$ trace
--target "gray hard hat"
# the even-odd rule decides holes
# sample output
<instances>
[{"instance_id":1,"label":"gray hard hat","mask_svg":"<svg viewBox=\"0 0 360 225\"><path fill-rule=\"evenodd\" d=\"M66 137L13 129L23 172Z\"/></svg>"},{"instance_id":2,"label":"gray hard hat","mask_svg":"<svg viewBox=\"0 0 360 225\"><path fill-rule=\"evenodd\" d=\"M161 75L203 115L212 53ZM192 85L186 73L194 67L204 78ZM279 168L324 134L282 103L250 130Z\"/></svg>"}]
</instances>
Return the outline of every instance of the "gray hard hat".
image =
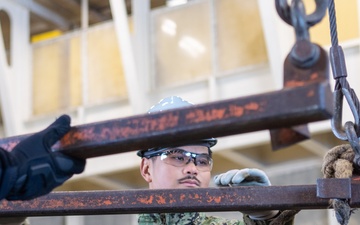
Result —
<instances>
[{"instance_id":1,"label":"gray hard hat","mask_svg":"<svg viewBox=\"0 0 360 225\"><path fill-rule=\"evenodd\" d=\"M165 98L161 100L156 104L151 107L148 111L149 114L157 112L167 111L166 110L181 108L182 107L192 106L195 105L177 96L171 96ZM208 147L209 149L209 154L211 154L211 152L210 148L216 145L217 141L217 139L213 138L206 138L208 139L195 140L190 143L185 144L188 145L203 145ZM139 150L137 153L138 156L143 157L145 152L154 151L156 151L165 147L156 147L154 148ZM171 146L166 146L166 147L170 147Z\"/></svg>"}]
</instances>

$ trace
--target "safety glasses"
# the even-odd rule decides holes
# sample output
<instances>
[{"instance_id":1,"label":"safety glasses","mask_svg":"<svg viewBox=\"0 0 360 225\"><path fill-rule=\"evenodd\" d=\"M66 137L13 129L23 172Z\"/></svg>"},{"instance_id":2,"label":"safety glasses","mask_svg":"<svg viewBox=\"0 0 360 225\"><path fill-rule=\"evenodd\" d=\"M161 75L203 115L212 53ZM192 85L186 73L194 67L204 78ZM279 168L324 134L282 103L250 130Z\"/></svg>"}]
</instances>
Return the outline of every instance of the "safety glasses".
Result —
<instances>
[{"instance_id":1,"label":"safety glasses","mask_svg":"<svg viewBox=\"0 0 360 225\"><path fill-rule=\"evenodd\" d=\"M151 152L145 152L148 153L144 155L144 157L149 158L155 157L156 156L160 156L160 159L167 164L177 167L182 167L193 161L199 171L201 171L206 172L211 171L213 165L213 161L209 154L203 153L201 154L189 152L180 148L166 148L157 151Z\"/></svg>"}]
</instances>

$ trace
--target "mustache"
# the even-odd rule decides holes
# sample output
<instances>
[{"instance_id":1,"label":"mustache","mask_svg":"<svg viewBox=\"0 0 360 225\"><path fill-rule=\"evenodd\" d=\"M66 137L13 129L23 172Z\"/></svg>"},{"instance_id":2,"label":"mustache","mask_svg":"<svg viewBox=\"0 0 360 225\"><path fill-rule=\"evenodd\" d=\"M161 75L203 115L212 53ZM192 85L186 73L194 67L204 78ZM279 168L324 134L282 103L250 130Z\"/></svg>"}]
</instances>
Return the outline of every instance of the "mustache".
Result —
<instances>
[{"instance_id":1,"label":"mustache","mask_svg":"<svg viewBox=\"0 0 360 225\"><path fill-rule=\"evenodd\" d=\"M178 180L178 182L182 182L186 180L195 180L196 181L200 184L201 183L200 180L195 176L189 175L185 177Z\"/></svg>"}]
</instances>

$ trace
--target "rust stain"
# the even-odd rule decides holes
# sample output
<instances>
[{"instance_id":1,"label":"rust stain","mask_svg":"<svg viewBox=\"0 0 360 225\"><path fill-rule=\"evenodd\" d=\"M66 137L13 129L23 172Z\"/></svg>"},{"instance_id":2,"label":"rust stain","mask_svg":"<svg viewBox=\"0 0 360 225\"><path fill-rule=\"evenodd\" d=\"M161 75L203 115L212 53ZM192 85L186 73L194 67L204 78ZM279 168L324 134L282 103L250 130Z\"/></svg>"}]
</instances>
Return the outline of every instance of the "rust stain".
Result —
<instances>
[{"instance_id":1,"label":"rust stain","mask_svg":"<svg viewBox=\"0 0 360 225\"><path fill-rule=\"evenodd\" d=\"M207 201L208 203L212 202L219 203L221 202L222 198L221 196L217 196L213 197L210 196Z\"/></svg>"},{"instance_id":2,"label":"rust stain","mask_svg":"<svg viewBox=\"0 0 360 225\"><path fill-rule=\"evenodd\" d=\"M71 207L80 208L85 206L85 205L81 200L75 199L75 200L72 198L65 198L67 199L63 201L66 202L67 202L66 207Z\"/></svg>"},{"instance_id":3,"label":"rust stain","mask_svg":"<svg viewBox=\"0 0 360 225\"><path fill-rule=\"evenodd\" d=\"M238 117L242 116L244 113L244 108L240 106L232 105L230 105L230 114Z\"/></svg>"},{"instance_id":4,"label":"rust stain","mask_svg":"<svg viewBox=\"0 0 360 225\"><path fill-rule=\"evenodd\" d=\"M285 87L295 87L304 86L306 82L302 81L288 81L285 83Z\"/></svg>"},{"instance_id":5,"label":"rust stain","mask_svg":"<svg viewBox=\"0 0 360 225\"><path fill-rule=\"evenodd\" d=\"M154 196L152 195L144 197L139 197L137 198L138 202L142 203L143 204L152 204L154 199ZM133 203L136 204L138 203Z\"/></svg>"},{"instance_id":6,"label":"rust stain","mask_svg":"<svg viewBox=\"0 0 360 225\"><path fill-rule=\"evenodd\" d=\"M248 110L259 110L260 106L259 104L255 102L252 102L250 103L246 105L245 104L245 109Z\"/></svg>"},{"instance_id":7,"label":"rust stain","mask_svg":"<svg viewBox=\"0 0 360 225\"><path fill-rule=\"evenodd\" d=\"M63 145L70 145L74 143L87 141L91 141L96 140L102 137L108 140L115 140L121 138L126 138L130 136L138 135L143 133L147 133L153 131L159 131L177 126L179 122L179 115L175 114L170 115L162 116L158 118L149 119L145 118L138 118L130 120L125 124L118 122L104 125L95 130L95 126L89 127L85 127L78 129L73 129L62 138L61 143Z\"/></svg>"},{"instance_id":8,"label":"rust stain","mask_svg":"<svg viewBox=\"0 0 360 225\"><path fill-rule=\"evenodd\" d=\"M157 122L156 120L156 124L151 127L151 130L163 130L167 128L168 127L175 127L179 122L179 116L177 115L171 115L168 117L161 117Z\"/></svg>"},{"instance_id":9,"label":"rust stain","mask_svg":"<svg viewBox=\"0 0 360 225\"><path fill-rule=\"evenodd\" d=\"M156 202L159 204L166 204L166 198L162 196L157 196L156 198Z\"/></svg>"},{"instance_id":10,"label":"rust stain","mask_svg":"<svg viewBox=\"0 0 360 225\"><path fill-rule=\"evenodd\" d=\"M186 195L185 194L181 194L179 198L181 200L179 201L184 201L186 199Z\"/></svg>"},{"instance_id":11,"label":"rust stain","mask_svg":"<svg viewBox=\"0 0 360 225\"><path fill-rule=\"evenodd\" d=\"M44 204L42 206L42 207L47 208L53 208L60 207L64 207L64 201L60 200L51 200L44 202Z\"/></svg>"},{"instance_id":12,"label":"rust stain","mask_svg":"<svg viewBox=\"0 0 360 225\"><path fill-rule=\"evenodd\" d=\"M319 74L315 72L310 75L310 80L313 80L311 81L316 80L319 78Z\"/></svg>"},{"instance_id":13,"label":"rust stain","mask_svg":"<svg viewBox=\"0 0 360 225\"><path fill-rule=\"evenodd\" d=\"M194 199L199 199L202 197L198 194L194 194L194 195L189 196L189 198Z\"/></svg>"},{"instance_id":14,"label":"rust stain","mask_svg":"<svg viewBox=\"0 0 360 225\"><path fill-rule=\"evenodd\" d=\"M194 123L207 122L214 121L226 118L236 117L240 117L244 115L246 109L247 110L259 110L260 108L260 104L256 102L252 102L250 103L249 103L244 106L240 106L233 104L234 105L229 105L228 108L215 109L207 110L202 110L200 109L189 112L185 115L185 118L188 123Z\"/></svg>"},{"instance_id":15,"label":"rust stain","mask_svg":"<svg viewBox=\"0 0 360 225\"><path fill-rule=\"evenodd\" d=\"M195 110L186 114L185 119L191 123L197 123L207 121L211 121L223 118L225 114L226 109L212 109L208 111L202 110Z\"/></svg>"},{"instance_id":16,"label":"rust stain","mask_svg":"<svg viewBox=\"0 0 360 225\"><path fill-rule=\"evenodd\" d=\"M89 127L91 128L81 129L82 130L76 128L71 130L66 134L64 136L60 141L61 145L66 146L66 145L70 145L77 142L85 140L92 140L96 138L96 134L94 132L94 127Z\"/></svg>"},{"instance_id":17,"label":"rust stain","mask_svg":"<svg viewBox=\"0 0 360 225\"><path fill-rule=\"evenodd\" d=\"M169 197L169 203L171 204L172 203L176 203L176 199L174 198L172 194L170 194Z\"/></svg>"},{"instance_id":18,"label":"rust stain","mask_svg":"<svg viewBox=\"0 0 360 225\"><path fill-rule=\"evenodd\" d=\"M131 121L131 123L126 126L122 127L112 130L110 131L114 133L113 139L120 138L127 138L127 137L149 132L154 131L159 131L174 127L178 125L179 121L179 116L177 115L171 115L167 116L163 116L159 118L153 119L147 119L135 120Z\"/></svg>"},{"instance_id":19,"label":"rust stain","mask_svg":"<svg viewBox=\"0 0 360 225\"><path fill-rule=\"evenodd\" d=\"M106 200L102 202L104 203L102 204L107 205L112 205L112 201L108 200Z\"/></svg>"},{"instance_id":20,"label":"rust stain","mask_svg":"<svg viewBox=\"0 0 360 225\"><path fill-rule=\"evenodd\" d=\"M311 97L315 95L315 94L314 90L310 90L307 94L307 97Z\"/></svg>"}]
</instances>

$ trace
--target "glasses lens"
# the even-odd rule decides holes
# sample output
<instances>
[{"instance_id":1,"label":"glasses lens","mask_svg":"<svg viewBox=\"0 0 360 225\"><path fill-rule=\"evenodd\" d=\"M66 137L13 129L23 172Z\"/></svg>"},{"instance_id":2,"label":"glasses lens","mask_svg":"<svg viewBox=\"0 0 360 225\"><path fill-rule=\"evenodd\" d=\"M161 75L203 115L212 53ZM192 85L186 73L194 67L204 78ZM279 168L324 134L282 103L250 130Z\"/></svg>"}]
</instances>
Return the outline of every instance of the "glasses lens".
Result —
<instances>
[{"instance_id":1,"label":"glasses lens","mask_svg":"<svg viewBox=\"0 0 360 225\"><path fill-rule=\"evenodd\" d=\"M189 163L189 162L193 161L194 163L197 167L199 171L211 171L213 162L211 157L207 154L199 154L188 152L184 150L180 149L175 149L177 150L169 150L161 154L161 160L168 164L178 167L182 167Z\"/></svg>"},{"instance_id":2,"label":"glasses lens","mask_svg":"<svg viewBox=\"0 0 360 225\"><path fill-rule=\"evenodd\" d=\"M210 156L206 155L197 155L196 158L196 165L200 168L211 168L212 166L212 158L211 160Z\"/></svg>"}]
</instances>

